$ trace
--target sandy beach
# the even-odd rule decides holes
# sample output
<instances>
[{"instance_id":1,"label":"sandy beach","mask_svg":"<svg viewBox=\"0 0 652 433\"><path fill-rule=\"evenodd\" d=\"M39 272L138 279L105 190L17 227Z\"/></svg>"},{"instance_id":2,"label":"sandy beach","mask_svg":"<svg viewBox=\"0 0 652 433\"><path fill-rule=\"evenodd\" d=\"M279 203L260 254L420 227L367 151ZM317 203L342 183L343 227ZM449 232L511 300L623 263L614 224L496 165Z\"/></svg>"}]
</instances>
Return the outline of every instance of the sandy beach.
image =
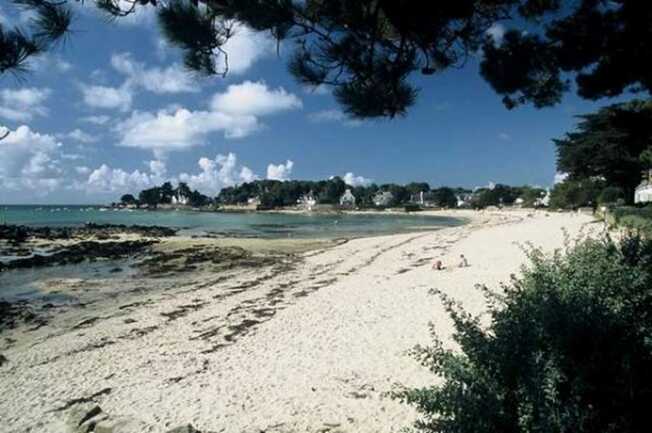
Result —
<instances>
[{"instance_id":1,"label":"sandy beach","mask_svg":"<svg viewBox=\"0 0 652 433\"><path fill-rule=\"evenodd\" d=\"M0 353L7 359L0 367L0 430L8 432L69 432L69 413L79 404L97 403L106 414L135 421L143 432L163 432L188 423L203 432L397 432L415 421L414 410L385 396L394 386L421 386L435 383L436 378L406 353L412 346L430 343L429 324L447 341L453 327L438 298L428 293L435 288L462 302L469 311L478 314L485 310L484 298L474 285L482 283L497 291L526 260L521 247L529 242L550 251L563 246L565 232L572 238L583 231L600 229L591 216L567 213L451 211L445 215L468 218L468 225L424 232L357 239L305 252L298 249L296 263L276 262L230 272L185 277L164 290L135 292L98 305L61 310L44 327L22 326L0 333ZM469 268L456 268L460 253L469 258ZM433 272L432 261L440 258L448 269Z\"/></svg>"}]
</instances>

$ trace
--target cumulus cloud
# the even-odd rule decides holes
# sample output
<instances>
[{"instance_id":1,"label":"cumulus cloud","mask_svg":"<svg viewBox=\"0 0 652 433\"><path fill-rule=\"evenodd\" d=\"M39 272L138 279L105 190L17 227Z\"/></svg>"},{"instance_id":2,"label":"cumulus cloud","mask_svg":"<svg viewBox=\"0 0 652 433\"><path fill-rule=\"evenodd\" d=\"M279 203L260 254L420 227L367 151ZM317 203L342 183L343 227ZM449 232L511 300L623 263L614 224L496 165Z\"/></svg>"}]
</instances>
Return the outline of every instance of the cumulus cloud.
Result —
<instances>
[{"instance_id":1,"label":"cumulus cloud","mask_svg":"<svg viewBox=\"0 0 652 433\"><path fill-rule=\"evenodd\" d=\"M263 83L246 82L239 85L230 85L225 92L216 94L211 103L211 109L207 111L192 111L182 107L171 107L154 113L148 112L135 112L127 119L119 123L115 129L120 137L119 145L150 150L160 157L167 153L205 144L210 134L221 132L228 139L247 137L262 127L258 117L272 114L279 111L300 108L302 103L295 95L288 93L283 89L270 89Z\"/></svg>"},{"instance_id":2,"label":"cumulus cloud","mask_svg":"<svg viewBox=\"0 0 652 433\"><path fill-rule=\"evenodd\" d=\"M142 63L135 61L129 53L122 53L120 54L114 54L111 59L111 64L113 68L128 78L123 86L131 88L138 87L157 94L193 92L197 92L200 90L191 74L185 70L180 64L176 63L165 68L154 67L148 68Z\"/></svg>"},{"instance_id":3,"label":"cumulus cloud","mask_svg":"<svg viewBox=\"0 0 652 433\"><path fill-rule=\"evenodd\" d=\"M104 163L98 168L92 171L86 167L76 167L76 171L81 175L88 175L86 182L81 184L76 185L78 189L82 189L89 193L116 193L137 192L141 190L161 184L168 180L167 173L167 168L164 161L156 160L144 162L148 170L137 170L129 171L119 168L113 168Z\"/></svg>"},{"instance_id":4,"label":"cumulus cloud","mask_svg":"<svg viewBox=\"0 0 652 433\"><path fill-rule=\"evenodd\" d=\"M21 189L30 189L45 193L58 187L61 183L62 172L56 155L58 150L63 145L53 136L32 131L28 126L24 125L11 132L7 137L0 141L0 183L5 188L14 190Z\"/></svg>"},{"instance_id":5,"label":"cumulus cloud","mask_svg":"<svg viewBox=\"0 0 652 433\"><path fill-rule=\"evenodd\" d=\"M67 138L78 142L87 144L96 142L100 139L78 128L77 128L65 134L57 135L57 138L63 139Z\"/></svg>"},{"instance_id":6,"label":"cumulus cloud","mask_svg":"<svg viewBox=\"0 0 652 433\"><path fill-rule=\"evenodd\" d=\"M294 162L288 159L285 164L281 164L275 165L270 163L267 168L267 179L272 180L286 181L289 180L294 166Z\"/></svg>"},{"instance_id":7,"label":"cumulus cloud","mask_svg":"<svg viewBox=\"0 0 652 433\"><path fill-rule=\"evenodd\" d=\"M211 105L212 110L233 115L248 115L259 116L273 114L278 112L302 108L302 102L296 95L289 93L284 88L273 89L269 89L264 82L256 82L246 81L240 84L228 86L226 93L219 93L214 96Z\"/></svg>"},{"instance_id":8,"label":"cumulus cloud","mask_svg":"<svg viewBox=\"0 0 652 433\"><path fill-rule=\"evenodd\" d=\"M121 135L121 139L118 144L122 146L139 148L153 151L157 156L162 157L166 152L182 150L203 144L210 133L223 132L226 138L237 138L246 136L256 130L259 126L257 118L252 116L231 116L223 113L202 111L190 111L183 108L173 110L162 110L157 113L139 112L134 112L131 117L119 124L116 129Z\"/></svg>"},{"instance_id":9,"label":"cumulus cloud","mask_svg":"<svg viewBox=\"0 0 652 433\"><path fill-rule=\"evenodd\" d=\"M196 189L205 194L217 195L222 188L245 182L250 182L258 178L251 169L245 166L239 166L236 155L233 152L226 155L219 154L213 159L205 157L200 158L198 162L200 172L196 174L191 174L183 173L179 175L179 181L187 183L191 188Z\"/></svg>"},{"instance_id":10,"label":"cumulus cloud","mask_svg":"<svg viewBox=\"0 0 652 433\"><path fill-rule=\"evenodd\" d=\"M256 32L244 25L240 24L236 24L233 29L234 34L222 48L228 55L229 74L241 74L247 71L255 62L264 57L274 54L276 46L276 41L267 34L262 32Z\"/></svg>"},{"instance_id":11,"label":"cumulus cloud","mask_svg":"<svg viewBox=\"0 0 652 433\"><path fill-rule=\"evenodd\" d=\"M101 193L121 193L131 191L139 191L152 185L151 178L147 173L136 170L130 172L120 169L114 169L103 163L100 167L92 171L89 176L85 186L88 192Z\"/></svg>"},{"instance_id":12,"label":"cumulus cloud","mask_svg":"<svg viewBox=\"0 0 652 433\"><path fill-rule=\"evenodd\" d=\"M359 120L349 118L346 114L339 110L333 109L328 109L308 114L308 120L314 123L322 123L337 122L352 127L361 126L363 122Z\"/></svg>"},{"instance_id":13,"label":"cumulus cloud","mask_svg":"<svg viewBox=\"0 0 652 433\"><path fill-rule=\"evenodd\" d=\"M43 104L51 94L51 90L47 88L23 88L21 89L4 89L0 91L0 116L9 120L16 121L29 121L35 116L44 116L48 113L47 109Z\"/></svg>"},{"instance_id":14,"label":"cumulus cloud","mask_svg":"<svg viewBox=\"0 0 652 433\"><path fill-rule=\"evenodd\" d=\"M342 178L344 182L348 185L355 187L360 186L366 186L370 185L373 181L372 179L366 178L362 176L356 176L351 172L347 172Z\"/></svg>"},{"instance_id":15,"label":"cumulus cloud","mask_svg":"<svg viewBox=\"0 0 652 433\"><path fill-rule=\"evenodd\" d=\"M86 105L94 108L107 109L116 109L125 112L131 108L133 97L132 91L127 86L119 87L112 87L97 85L81 85L81 90L83 95L83 99Z\"/></svg>"},{"instance_id":16,"label":"cumulus cloud","mask_svg":"<svg viewBox=\"0 0 652 433\"><path fill-rule=\"evenodd\" d=\"M42 53L30 59L30 65L33 70L37 71L50 73L55 72L64 73L69 71L72 69L73 65L59 56L47 53Z\"/></svg>"}]
</instances>

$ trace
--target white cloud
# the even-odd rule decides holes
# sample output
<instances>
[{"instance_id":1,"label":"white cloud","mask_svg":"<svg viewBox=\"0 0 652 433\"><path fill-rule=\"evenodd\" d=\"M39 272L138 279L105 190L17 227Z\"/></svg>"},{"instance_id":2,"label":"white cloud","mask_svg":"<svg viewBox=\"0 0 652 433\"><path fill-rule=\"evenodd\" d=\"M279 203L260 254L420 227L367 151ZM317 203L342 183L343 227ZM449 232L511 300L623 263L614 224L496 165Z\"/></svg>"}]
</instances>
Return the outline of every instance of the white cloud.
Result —
<instances>
[{"instance_id":1,"label":"white cloud","mask_svg":"<svg viewBox=\"0 0 652 433\"><path fill-rule=\"evenodd\" d=\"M198 165L201 171L196 174L181 173L178 178L180 182L186 182L192 189L196 189L205 194L216 195L223 187L232 186L244 182L249 182L258 178L250 168L243 166L239 168L236 155L232 152L227 155L218 154L215 159L210 159L206 157L199 158Z\"/></svg>"},{"instance_id":2,"label":"white cloud","mask_svg":"<svg viewBox=\"0 0 652 433\"><path fill-rule=\"evenodd\" d=\"M350 118L345 114L341 111L336 109L328 109L308 114L308 120L314 123L323 123L336 122L344 124L346 126L355 127L360 126L364 123L359 120Z\"/></svg>"},{"instance_id":3,"label":"white cloud","mask_svg":"<svg viewBox=\"0 0 652 433\"><path fill-rule=\"evenodd\" d=\"M131 90L125 86L119 88L96 85L81 85L84 102L89 106L94 108L109 109L117 109L124 112L129 110L131 106L133 97Z\"/></svg>"},{"instance_id":4,"label":"white cloud","mask_svg":"<svg viewBox=\"0 0 652 433\"><path fill-rule=\"evenodd\" d=\"M134 170L130 172L119 168L113 168L105 164L92 171L84 166L75 168L78 174L89 175L85 183L76 183L75 188L84 190L88 193L115 193L138 192L144 189L158 185L170 179L167 176L167 168L164 161L156 160L144 162L149 171Z\"/></svg>"},{"instance_id":5,"label":"white cloud","mask_svg":"<svg viewBox=\"0 0 652 433\"><path fill-rule=\"evenodd\" d=\"M153 178L162 180L166 178L167 172L167 168L165 162L160 160L153 160L149 161L148 165Z\"/></svg>"},{"instance_id":6,"label":"white cloud","mask_svg":"<svg viewBox=\"0 0 652 433\"><path fill-rule=\"evenodd\" d=\"M502 44L503 38L506 30L503 24L499 23L495 23L485 32L493 39L494 45L499 46Z\"/></svg>"},{"instance_id":7,"label":"white cloud","mask_svg":"<svg viewBox=\"0 0 652 433\"><path fill-rule=\"evenodd\" d=\"M567 173L563 173L557 172L554 177L553 183L556 184L558 184L564 182L569 176L569 174Z\"/></svg>"},{"instance_id":8,"label":"white cloud","mask_svg":"<svg viewBox=\"0 0 652 433\"><path fill-rule=\"evenodd\" d=\"M146 68L145 64L134 61L129 53L123 53L119 54L114 54L111 59L111 63L114 69L126 76L127 80L123 87L139 87L151 92L159 94L171 93L196 92L200 90L196 79L179 64L174 64L166 68L162 69L158 67Z\"/></svg>"},{"instance_id":9,"label":"white cloud","mask_svg":"<svg viewBox=\"0 0 652 433\"><path fill-rule=\"evenodd\" d=\"M110 121L112 119L108 116L104 115L100 115L96 116L91 116L81 117L80 121L96 125L104 125Z\"/></svg>"},{"instance_id":10,"label":"white cloud","mask_svg":"<svg viewBox=\"0 0 652 433\"><path fill-rule=\"evenodd\" d=\"M43 104L51 94L51 90L47 88L23 88L21 89L4 89L0 91L0 117L15 121L29 121L35 116L45 116L49 112Z\"/></svg>"},{"instance_id":11,"label":"white cloud","mask_svg":"<svg viewBox=\"0 0 652 433\"><path fill-rule=\"evenodd\" d=\"M30 189L45 193L60 185L62 172L58 164L56 152L63 145L53 136L34 132L28 126L24 125L19 127L0 142L0 184L4 187L10 189Z\"/></svg>"},{"instance_id":12,"label":"white cloud","mask_svg":"<svg viewBox=\"0 0 652 433\"><path fill-rule=\"evenodd\" d=\"M256 32L244 25L236 24L233 29L234 35L222 48L228 55L229 74L241 74L247 71L255 62L264 57L274 54L276 46L276 41L267 34L260 32ZM218 58L218 62L224 62L224 58ZM221 53L215 53L219 56Z\"/></svg>"},{"instance_id":13,"label":"white cloud","mask_svg":"<svg viewBox=\"0 0 652 433\"><path fill-rule=\"evenodd\" d=\"M356 176L351 172L347 172L342 178L344 182L348 185L355 187L360 186L366 186L370 185L373 181L372 179L366 178L362 176Z\"/></svg>"},{"instance_id":14,"label":"white cloud","mask_svg":"<svg viewBox=\"0 0 652 433\"><path fill-rule=\"evenodd\" d=\"M281 87L281 88L270 90L264 82L256 82L246 81L240 84L228 86L226 93L219 93L214 96L211 105L212 110L234 115L250 115L257 116L273 114L277 112L303 108L302 102L296 95L289 93Z\"/></svg>"},{"instance_id":15,"label":"white cloud","mask_svg":"<svg viewBox=\"0 0 652 433\"><path fill-rule=\"evenodd\" d=\"M200 111L191 111L181 108L174 111L162 110L155 114L144 112L134 112L130 118L118 125L116 129L121 135L121 139L118 144L122 146L139 148L153 151L157 156L161 156L168 152L186 149L190 147L202 145L210 133L223 131L226 138L236 138L243 137L253 132L259 127L257 119L252 116L231 116L223 113Z\"/></svg>"},{"instance_id":16,"label":"white cloud","mask_svg":"<svg viewBox=\"0 0 652 433\"><path fill-rule=\"evenodd\" d=\"M149 174L137 170L130 172L125 171L121 169L114 169L103 163L99 168L93 170L89 176L85 186L87 191L93 193L122 193L132 191L139 191L148 187L152 186L151 178Z\"/></svg>"},{"instance_id":17,"label":"white cloud","mask_svg":"<svg viewBox=\"0 0 652 433\"><path fill-rule=\"evenodd\" d=\"M30 59L30 65L34 71L49 73L55 72L64 73L69 71L72 69L73 65L59 56L47 53L42 53Z\"/></svg>"},{"instance_id":18,"label":"white cloud","mask_svg":"<svg viewBox=\"0 0 652 433\"><path fill-rule=\"evenodd\" d=\"M259 179L259 177L249 168L245 166L243 166L240 172L240 176L239 176L241 181L247 183L252 182Z\"/></svg>"},{"instance_id":19,"label":"white cloud","mask_svg":"<svg viewBox=\"0 0 652 433\"><path fill-rule=\"evenodd\" d=\"M267 179L271 180L275 180L284 181L290 180L290 176L294 165L293 161L287 160L285 164L281 164L275 165L270 163L267 168Z\"/></svg>"},{"instance_id":20,"label":"white cloud","mask_svg":"<svg viewBox=\"0 0 652 433\"><path fill-rule=\"evenodd\" d=\"M81 129L77 128L70 132L65 134L60 135L56 136L61 139L68 138L81 143L93 143L98 141L98 138L81 130Z\"/></svg>"},{"instance_id":21,"label":"white cloud","mask_svg":"<svg viewBox=\"0 0 652 433\"><path fill-rule=\"evenodd\" d=\"M263 83L253 83L248 81L238 85L230 85L225 93L219 93L214 96L210 111L192 111L178 106L158 111L157 113L143 112L135 112L126 120L118 124L115 130L121 138L118 144L122 146L139 148L153 151L160 158L167 153L205 144L210 134L220 132L228 139L245 137L257 131L261 126L258 116L270 115L275 112L301 107L301 102L295 95L287 93L283 88L271 90Z\"/></svg>"}]
</instances>

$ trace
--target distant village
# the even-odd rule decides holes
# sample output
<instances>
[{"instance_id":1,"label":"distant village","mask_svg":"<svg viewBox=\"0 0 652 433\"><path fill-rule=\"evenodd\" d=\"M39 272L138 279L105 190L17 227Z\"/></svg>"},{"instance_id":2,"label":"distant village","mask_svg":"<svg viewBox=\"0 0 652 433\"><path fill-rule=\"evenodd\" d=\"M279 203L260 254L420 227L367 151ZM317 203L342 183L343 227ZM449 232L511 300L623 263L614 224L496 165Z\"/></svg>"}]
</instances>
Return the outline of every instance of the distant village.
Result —
<instances>
[{"instance_id":1,"label":"distant village","mask_svg":"<svg viewBox=\"0 0 652 433\"><path fill-rule=\"evenodd\" d=\"M549 190L528 186L514 187L497 183L473 189L442 187L432 189L428 183L416 182L405 185L391 184L359 186L347 185L339 176L327 180L317 181L288 181L260 180L222 189L217 197L212 198L190 189L186 183L179 183L175 188L169 181L160 186L141 191L137 196L126 194L113 206L118 208L135 209L189 209L213 211L259 211L279 209L292 209L310 211L356 210L401 208L410 211L432 208L454 208L523 207L536 208L549 206L551 195Z\"/></svg>"}]
</instances>

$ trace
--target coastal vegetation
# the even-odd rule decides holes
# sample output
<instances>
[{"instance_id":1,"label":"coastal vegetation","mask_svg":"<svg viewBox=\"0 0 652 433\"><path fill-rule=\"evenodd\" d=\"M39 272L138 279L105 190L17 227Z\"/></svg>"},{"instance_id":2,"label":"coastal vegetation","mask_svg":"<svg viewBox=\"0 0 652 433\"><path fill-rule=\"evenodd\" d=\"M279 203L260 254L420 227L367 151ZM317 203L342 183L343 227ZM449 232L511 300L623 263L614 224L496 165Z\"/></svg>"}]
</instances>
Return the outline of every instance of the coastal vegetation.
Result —
<instances>
[{"instance_id":1,"label":"coastal vegetation","mask_svg":"<svg viewBox=\"0 0 652 433\"><path fill-rule=\"evenodd\" d=\"M300 207L310 207L320 205L340 208L365 209L400 207L408 207L414 211L425 207L450 209L459 207L481 209L491 206L499 207L516 205L531 208L544 206L546 191L542 188L527 186L514 187L500 184L473 189L444 187L431 188L427 182L414 182L404 185L390 183L379 185L375 184L352 186L347 184L339 176L327 180L313 181L292 180L288 181L268 180L258 180L224 188L220 192L215 198L208 197L182 183L175 187L168 181L159 187L149 188L138 193L138 198L131 194L124 194L117 205L123 207L142 207L151 208L182 207L215 209L221 206L253 206L259 210ZM343 200L348 190L351 201Z\"/></svg>"},{"instance_id":2,"label":"coastal vegetation","mask_svg":"<svg viewBox=\"0 0 652 433\"><path fill-rule=\"evenodd\" d=\"M652 326L652 241L630 235L618 243L610 239L584 239L567 245L565 253L546 254L534 248L528 252L530 264L499 295L483 288L489 303L489 323L471 315L452 299L439 293L455 325L454 339L461 350L450 350L435 334L433 346L415 348L414 355L444 382L438 386L397 391L394 396L416 407L422 416L415 426L418 431L443 433L522 432L640 432L646 429L647 402L652 398L652 347L650 341Z\"/></svg>"},{"instance_id":3,"label":"coastal vegetation","mask_svg":"<svg viewBox=\"0 0 652 433\"><path fill-rule=\"evenodd\" d=\"M652 147L652 101L633 100L629 102L605 107L594 113L579 116L580 120L575 131L567 133L565 137L554 141L557 148L557 165L560 172L568 173L568 181L580 181L579 185L588 189L587 194L594 194L591 198L594 204L601 192L595 192L595 187L609 188L618 188L622 190L622 195L614 198L622 198L628 203L634 203L634 190L641 180L641 173L651 168L649 157ZM613 199L613 189L609 193Z\"/></svg>"},{"instance_id":4,"label":"coastal vegetation","mask_svg":"<svg viewBox=\"0 0 652 433\"><path fill-rule=\"evenodd\" d=\"M155 208L164 205L171 205L173 204L198 208L209 206L213 203L212 199L196 190L191 190L185 182L179 182L175 189L170 182L165 182L159 187L154 187L143 190L139 193L137 198L130 194L124 194L120 199L119 205L129 207L138 207L138 206Z\"/></svg>"},{"instance_id":5,"label":"coastal vegetation","mask_svg":"<svg viewBox=\"0 0 652 433\"><path fill-rule=\"evenodd\" d=\"M637 231L648 238L652 240L652 205L648 205L644 207L620 206L612 208L606 216L608 222L613 225L625 228L625 229Z\"/></svg>"}]
</instances>

